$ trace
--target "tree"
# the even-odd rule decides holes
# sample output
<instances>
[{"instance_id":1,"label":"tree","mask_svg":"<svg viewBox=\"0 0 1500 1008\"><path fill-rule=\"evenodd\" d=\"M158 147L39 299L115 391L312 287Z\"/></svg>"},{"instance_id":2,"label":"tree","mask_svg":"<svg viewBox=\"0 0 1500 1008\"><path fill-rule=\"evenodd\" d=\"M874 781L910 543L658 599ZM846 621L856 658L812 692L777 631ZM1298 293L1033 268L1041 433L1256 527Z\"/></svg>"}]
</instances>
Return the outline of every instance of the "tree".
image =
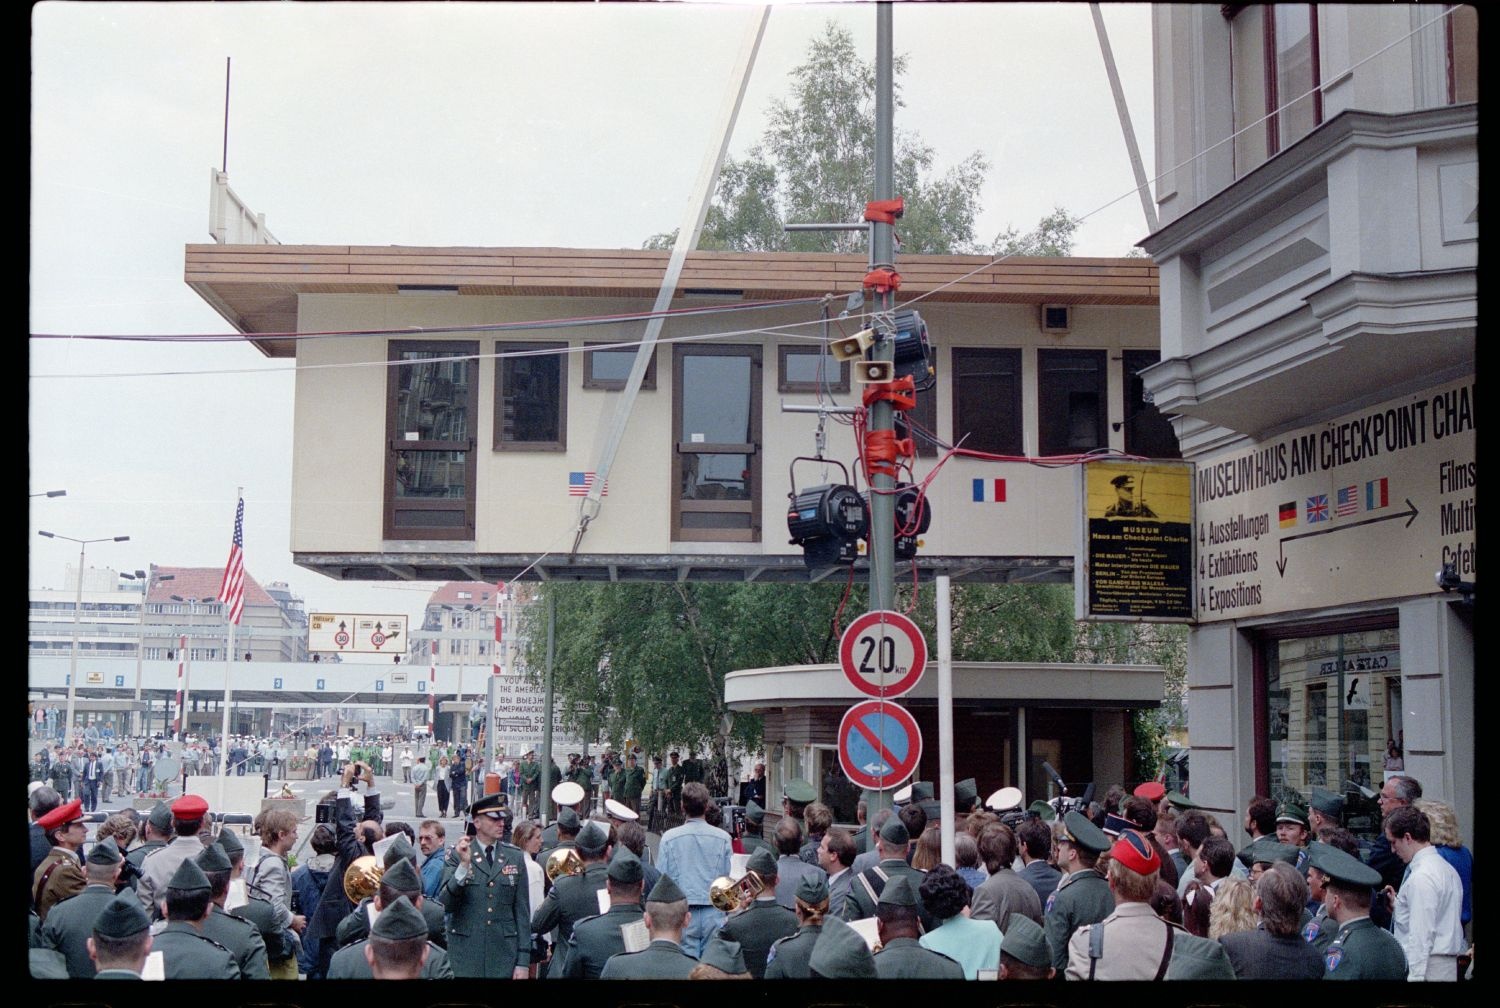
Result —
<instances>
[{"instance_id":1,"label":"tree","mask_svg":"<svg viewBox=\"0 0 1500 1008\"><path fill-rule=\"evenodd\" d=\"M994 255L1008 254L1018 256L1071 256L1074 245L1074 236L1081 219L1072 216L1064 209L1058 206L1052 213L1044 217L1033 230L1025 234L1018 234L1014 227L1009 227L997 237L993 250Z\"/></svg>"}]
</instances>

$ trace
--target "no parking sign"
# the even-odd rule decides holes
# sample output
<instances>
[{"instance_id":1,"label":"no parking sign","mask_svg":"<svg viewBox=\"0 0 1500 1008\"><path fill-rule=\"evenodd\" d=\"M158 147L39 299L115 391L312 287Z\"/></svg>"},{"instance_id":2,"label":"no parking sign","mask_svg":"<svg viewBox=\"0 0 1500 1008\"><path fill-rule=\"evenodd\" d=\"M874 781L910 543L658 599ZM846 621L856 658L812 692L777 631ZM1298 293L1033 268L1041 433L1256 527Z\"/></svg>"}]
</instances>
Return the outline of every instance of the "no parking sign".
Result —
<instances>
[{"instance_id":1,"label":"no parking sign","mask_svg":"<svg viewBox=\"0 0 1500 1008\"><path fill-rule=\"evenodd\" d=\"M848 778L858 786L872 790L886 790L896 787L914 773L921 758L922 742L920 730L910 713L897 704L887 700L869 700L853 705L842 719L838 736L838 753L841 766Z\"/></svg>"}]
</instances>

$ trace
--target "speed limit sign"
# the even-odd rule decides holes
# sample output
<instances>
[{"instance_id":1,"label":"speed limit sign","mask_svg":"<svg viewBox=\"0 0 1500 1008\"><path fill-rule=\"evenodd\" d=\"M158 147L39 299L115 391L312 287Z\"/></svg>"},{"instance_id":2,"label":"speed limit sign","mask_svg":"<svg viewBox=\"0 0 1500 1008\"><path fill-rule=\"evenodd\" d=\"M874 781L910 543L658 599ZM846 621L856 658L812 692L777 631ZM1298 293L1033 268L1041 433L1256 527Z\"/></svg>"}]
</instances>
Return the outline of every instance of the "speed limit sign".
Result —
<instances>
[{"instance_id":1,"label":"speed limit sign","mask_svg":"<svg viewBox=\"0 0 1500 1008\"><path fill-rule=\"evenodd\" d=\"M867 613L852 621L840 639L839 654L841 667L848 680L861 692L873 697L889 699L908 693L919 681L927 663L927 646L923 634L911 619L898 611L881 610Z\"/></svg>"}]
</instances>

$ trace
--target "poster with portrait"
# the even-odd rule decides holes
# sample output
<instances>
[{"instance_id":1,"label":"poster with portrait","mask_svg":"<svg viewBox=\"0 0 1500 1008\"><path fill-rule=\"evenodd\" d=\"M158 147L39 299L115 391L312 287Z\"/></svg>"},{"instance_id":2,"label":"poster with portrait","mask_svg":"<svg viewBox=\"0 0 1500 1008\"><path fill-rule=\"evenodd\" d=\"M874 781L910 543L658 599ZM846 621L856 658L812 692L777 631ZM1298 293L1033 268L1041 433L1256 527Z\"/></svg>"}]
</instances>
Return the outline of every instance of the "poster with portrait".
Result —
<instances>
[{"instance_id":1,"label":"poster with portrait","mask_svg":"<svg viewBox=\"0 0 1500 1008\"><path fill-rule=\"evenodd\" d=\"M1183 622L1193 619L1192 463L1102 459L1081 465L1083 517L1075 580L1076 615L1078 619Z\"/></svg>"}]
</instances>

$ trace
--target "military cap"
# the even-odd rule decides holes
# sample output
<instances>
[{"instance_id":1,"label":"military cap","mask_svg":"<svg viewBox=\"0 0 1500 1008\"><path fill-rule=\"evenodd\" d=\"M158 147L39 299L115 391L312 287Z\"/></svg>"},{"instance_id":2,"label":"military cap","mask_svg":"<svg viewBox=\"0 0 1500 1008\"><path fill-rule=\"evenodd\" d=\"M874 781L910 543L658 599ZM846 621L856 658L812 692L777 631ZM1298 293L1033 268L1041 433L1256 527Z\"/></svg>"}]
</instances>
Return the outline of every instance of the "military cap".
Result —
<instances>
[{"instance_id":1,"label":"military cap","mask_svg":"<svg viewBox=\"0 0 1500 1008\"><path fill-rule=\"evenodd\" d=\"M412 860L402 857L386 867L381 879L381 883L396 891L404 893L414 892L421 893L423 886Z\"/></svg>"},{"instance_id":2,"label":"military cap","mask_svg":"<svg viewBox=\"0 0 1500 1008\"><path fill-rule=\"evenodd\" d=\"M83 818L81 799L74 799L56 808L36 821L39 828L45 832L55 829Z\"/></svg>"},{"instance_id":3,"label":"military cap","mask_svg":"<svg viewBox=\"0 0 1500 1008\"><path fill-rule=\"evenodd\" d=\"M35 791L44 786L48 786L46 782L37 780L39 781L31 781L28 785L28 799L33 795Z\"/></svg>"},{"instance_id":4,"label":"military cap","mask_svg":"<svg viewBox=\"0 0 1500 1008\"><path fill-rule=\"evenodd\" d=\"M753 871L762 876L778 876L778 870L775 856L768 847L759 847L749 858L747 866L748 870Z\"/></svg>"},{"instance_id":5,"label":"military cap","mask_svg":"<svg viewBox=\"0 0 1500 1008\"><path fill-rule=\"evenodd\" d=\"M1123 487L1127 488L1133 486L1133 477L1129 474L1122 474L1117 476L1110 481L1111 485L1118 487Z\"/></svg>"},{"instance_id":6,"label":"military cap","mask_svg":"<svg viewBox=\"0 0 1500 1008\"><path fill-rule=\"evenodd\" d=\"M647 897L647 902L672 903L687 900L683 892L669 875L663 872Z\"/></svg>"},{"instance_id":7,"label":"military cap","mask_svg":"<svg viewBox=\"0 0 1500 1008\"><path fill-rule=\"evenodd\" d=\"M109 865L118 864L123 860L114 837L108 837L103 840L95 843L90 850L85 859L88 864Z\"/></svg>"},{"instance_id":8,"label":"military cap","mask_svg":"<svg viewBox=\"0 0 1500 1008\"><path fill-rule=\"evenodd\" d=\"M795 778L787 782L784 789L784 795L793 802L804 803L810 803L817 800L818 796L816 791L812 784L802 778Z\"/></svg>"},{"instance_id":9,"label":"military cap","mask_svg":"<svg viewBox=\"0 0 1500 1008\"><path fill-rule=\"evenodd\" d=\"M934 790L932 782L920 781L914 781L911 786L911 800L916 801L930 800L934 798Z\"/></svg>"},{"instance_id":10,"label":"military cap","mask_svg":"<svg viewBox=\"0 0 1500 1008\"><path fill-rule=\"evenodd\" d=\"M383 866L388 869L399 860L414 860L416 852L404 835L398 834L392 843L385 850L383 856Z\"/></svg>"},{"instance_id":11,"label":"military cap","mask_svg":"<svg viewBox=\"0 0 1500 1008\"><path fill-rule=\"evenodd\" d=\"M207 892L211 891L211 887L202 869L191 859L184 860L168 882L166 888L187 893L200 891Z\"/></svg>"},{"instance_id":12,"label":"military cap","mask_svg":"<svg viewBox=\"0 0 1500 1008\"><path fill-rule=\"evenodd\" d=\"M963 807L977 800L977 782L971 777L954 783L954 798L956 806Z\"/></svg>"},{"instance_id":13,"label":"military cap","mask_svg":"<svg viewBox=\"0 0 1500 1008\"><path fill-rule=\"evenodd\" d=\"M1002 812L1018 807L1025 798L1021 789L1013 786L998 789L985 799L984 806L991 811Z\"/></svg>"},{"instance_id":14,"label":"military cap","mask_svg":"<svg viewBox=\"0 0 1500 1008\"><path fill-rule=\"evenodd\" d=\"M222 828L214 841L232 858L236 854L243 854L244 850L243 840L230 828Z\"/></svg>"},{"instance_id":15,"label":"military cap","mask_svg":"<svg viewBox=\"0 0 1500 1008\"><path fill-rule=\"evenodd\" d=\"M424 918L407 897L400 896L377 916L370 933L374 937L390 940L407 940L415 938L427 938L428 931Z\"/></svg>"},{"instance_id":16,"label":"military cap","mask_svg":"<svg viewBox=\"0 0 1500 1008\"><path fill-rule=\"evenodd\" d=\"M1295 866L1298 859L1299 848L1291 845L1283 844L1270 837L1261 837L1238 852L1236 856L1247 868L1257 863L1271 863L1278 860L1284 861Z\"/></svg>"},{"instance_id":17,"label":"military cap","mask_svg":"<svg viewBox=\"0 0 1500 1008\"><path fill-rule=\"evenodd\" d=\"M1166 793L1167 800L1171 806L1180 810L1186 810L1200 808L1200 805L1190 800L1187 796L1176 790L1171 790Z\"/></svg>"},{"instance_id":18,"label":"military cap","mask_svg":"<svg viewBox=\"0 0 1500 1008\"><path fill-rule=\"evenodd\" d=\"M170 807L163 801L158 801L149 814L147 820L154 830L163 834L172 829L172 813Z\"/></svg>"},{"instance_id":19,"label":"military cap","mask_svg":"<svg viewBox=\"0 0 1500 1008\"><path fill-rule=\"evenodd\" d=\"M877 977L872 953L859 933L838 917L826 916L809 958L809 968L820 977L827 979L873 979Z\"/></svg>"},{"instance_id":20,"label":"military cap","mask_svg":"<svg viewBox=\"0 0 1500 1008\"><path fill-rule=\"evenodd\" d=\"M209 807L205 799L200 796L186 793L171 805L171 811L174 818L185 821L201 819L207 815Z\"/></svg>"},{"instance_id":21,"label":"military cap","mask_svg":"<svg viewBox=\"0 0 1500 1008\"><path fill-rule=\"evenodd\" d=\"M591 856L601 854L609 843L608 830L600 823L591 819L583 825L576 838L577 847L580 852Z\"/></svg>"},{"instance_id":22,"label":"military cap","mask_svg":"<svg viewBox=\"0 0 1500 1008\"><path fill-rule=\"evenodd\" d=\"M795 895L796 900L809 905L814 906L828 900L830 896L826 873L809 873L800 880Z\"/></svg>"},{"instance_id":23,"label":"military cap","mask_svg":"<svg viewBox=\"0 0 1500 1008\"><path fill-rule=\"evenodd\" d=\"M620 802L612 798L608 798L603 801L605 809L610 818L622 822L639 820L639 814Z\"/></svg>"},{"instance_id":24,"label":"military cap","mask_svg":"<svg viewBox=\"0 0 1500 1008\"><path fill-rule=\"evenodd\" d=\"M1337 820L1342 816L1344 808L1344 798L1338 794L1319 787L1312 788L1310 806L1323 814Z\"/></svg>"},{"instance_id":25,"label":"military cap","mask_svg":"<svg viewBox=\"0 0 1500 1008\"><path fill-rule=\"evenodd\" d=\"M1300 824L1305 828L1309 826L1308 816L1306 810L1296 803L1288 801L1282 803L1277 812L1276 823L1286 822Z\"/></svg>"},{"instance_id":26,"label":"military cap","mask_svg":"<svg viewBox=\"0 0 1500 1008\"><path fill-rule=\"evenodd\" d=\"M1055 812L1051 805L1044 800L1038 799L1031 804L1028 808L1028 812L1046 821L1052 821L1055 817Z\"/></svg>"},{"instance_id":27,"label":"military cap","mask_svg":"<svg viewBox=\"0 0 1500 1008\"><path fill-rule=\"evenodd\" d=\"M198 854L195 860L204 873L226 871L230 871L232 867L230 860L223 847L216 844L210 844L204 848L202 852Z\"/></svg>"},{"instance_id":28,"label":"military cap","mask_svg":"<svg viewBox=\"0 0 1500 1008\"><path fill-rule=\"evenodd\" d=\"M1068 812L1063 818L1063 832L1061 838L1095 854L1099 854L1109 849L1112 841L1083 814L1076 809Z\"/></svg>"},{"instance_id":29,"label":"military cap","mask_svg":"<svg viewBox=\"0 0 1500 1008\"><path fill-rule=\"evenodd\" d=\"M1143 782L1133 790L1133 795L1154 803L1160 801L1166 794L1166 790L1163 784L1155 780Z\"/></svg>"},{"instance_id":30,"label":"military cap","mask_svg":"<svg viewBox=\"0 0 1500 1008\"><path fill-rule=\"evenodd\" d=\"M765 810L752 799L745 806L745 820L752 825L759 825L764 821Z\"/></svg>"},{"instance_id":31,"label":"military cap","mask_svg":"<svg viewBox=\"0 0 1500 1008\"><path fill-rule=\"evenodd\" d=\"M1051 966L1051 956L1044 929L1033 920L1017 912L1010 915L1001 945L1001 952L1031 967L1044 968Z\"/></svg>"},{"instance_id":32,"label":"military cap","mask_svg":"<svg viewBox=\"0 0 1500 1008\"><path fill-rule=\"evenodd\" d=\"M608 865L607 876L609 880L626 885L642 882L643 877L643 867L638 857L627 847L621 844L617 848Z\"/></svg>"},{"instance_id":33,"label":"military cap","mask_svg":"<svg viewBox=\"0 0 1500 1008\"><path fill-rule=\"evenodd\" d=\"M1139 826L1132 821L1121 816L1107 812L1102 832L1112 838L1117 836L1126 830L1139 829Z\"/></svg>"},{"instance_id":34,"label":"military cap","mask_svg":"<svg viewBox=\"0 0 1500 1008\"><path fill-rule=\"evenodd\" d=\"M1308 846L1309 864L1335 882L1352 887L1372 887L1380 884L1381 877L1379 872L1348 853L1329 844L1314 842Z\"/></svg>"},{"instance_id":35,"label":"military cap","mask_svg":"<svg viewBox=\"0 0 1500 1008\"><path fill-rule=\"evenodd\" d=\"M903 875L898 875L888 880L881 893L878 903L881 905L911 907L916 907L918 902L916 893L907 877Z\"/></svg>"},{"instance_id":36,"label":"military cap","mask_svg":"<svg viewBox=\"0 0 1500 1008\"><path fill-rule=\"evenodd\" d=\"M879 832L879 836L887 843L893 845L902 845L910 843L910 835L906 827L898 817L894 815L887 819Z\"/></svg>"},{"instance_id":37,"label":"military cap","mask_svg":"<svg viewBox=\"0 0 1500 1008\"><path fill-rule=\"evenodd\" d=\"M469 806L469 815L474 816L487 812L500 810L506 807L504 796L499 793L483 795Z\"/></svg>"},{"instance_id":38,"label":"military cap","mask_svg":"<svg viewBox=\"0 0 1500 1008\"><path fill-rule=\"evenodd\" d=\"M149 929L150 919L133 893L127 892L114 896L95 919L92 930L95 935L110 939L123 939L131 937Z\"/></svg>"},{"instance_id":39,"label":"military cap","mask_svg":"<svg viewBox=\"0 0 1500 1008\"><path fill-rule=\"evenodd\" d=\"M557 806L573 806L584 800L585 794L582 786L573 781L563 781L555 786L551 793L551 799Z\"/></svg>"},{"instance_id":40,"label":"military cap","mask_svg":"<svg viewBox=\"0 0 1500 1008\"><path fill-rule=\"evenodd\" d=\"M892 792L892 801L893 805L904 805L909 803L912 799L913 784L909 784Z\"/></svg>"},{"instance_id":41,"label":"military cap","mask_svg":"<svg viewBox=\"0 0 1500 1008\"><path fill-rule=\"evenodd\" d=\"M573 808L566 806L558 810L556 822L560 829L575 833L580 829L581 821Z\"/></svg>"},{"instance_id":42,"label":"military cap","mask_svg":"<svg viewBox=\"0 0 1500 1008\"><path fill-rule=\"evenodd\" d=\"M1138 831L1131 829L1122 831L1110 850L1112 858L1139 875L1146 875L1160 871L1161 860L1154 846Z\"/></svg>"},{"instance_id":43,"label":"military cap","mask_svg":"<svg viewBox=\"0 0 1500 1008\"><path fill-rule=\"evenodd\" d=\"M748 972L740 943L714 937L705 949L699 961L729 974L744 974Z\"/></svg>"}]
</instances>

